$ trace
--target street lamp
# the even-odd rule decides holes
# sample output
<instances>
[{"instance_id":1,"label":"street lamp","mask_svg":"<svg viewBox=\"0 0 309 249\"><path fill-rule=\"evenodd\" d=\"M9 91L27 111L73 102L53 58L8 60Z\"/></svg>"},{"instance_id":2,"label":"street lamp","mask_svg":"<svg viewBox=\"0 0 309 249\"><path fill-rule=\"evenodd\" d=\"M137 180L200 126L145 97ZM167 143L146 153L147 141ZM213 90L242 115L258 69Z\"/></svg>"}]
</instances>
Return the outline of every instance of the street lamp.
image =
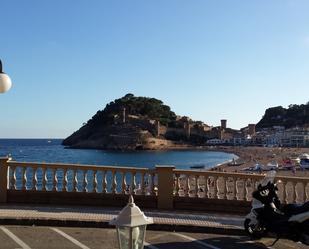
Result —
<instances>
[{"instance_id":1,"label":"street lamp","mask_svg":"<svg viewBox=\"0 0 309 249\"><path fill-rule=\"evenodd\" d=\"M11 88L12 84L10 77L2 71L2 63L0 59L0 93L2 93L6 92Z\"/></svg>"},{"instance_id":2,"label":"street lamp","mask_svg":"<svg viewBox=\"0 0 309 249\"><path fill-rule=\"evenodd\" d=\"M139 207L135 205L132 195L130 195L128 204L123 208L117 217L110 221L109 225L115 225L117 230L117 235L120 249L143 249L144 247L145 234L146 230L146 224L153 224L153 219L145 216L143 212L139 208Z\"/></svg>"}]
</instances>

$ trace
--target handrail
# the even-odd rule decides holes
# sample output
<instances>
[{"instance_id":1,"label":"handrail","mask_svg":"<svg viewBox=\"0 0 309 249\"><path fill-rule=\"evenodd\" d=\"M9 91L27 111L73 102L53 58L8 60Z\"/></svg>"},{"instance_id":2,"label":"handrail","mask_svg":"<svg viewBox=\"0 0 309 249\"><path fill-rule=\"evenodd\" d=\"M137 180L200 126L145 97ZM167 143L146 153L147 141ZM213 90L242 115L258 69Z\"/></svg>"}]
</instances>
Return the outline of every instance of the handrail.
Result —
<instances>
[{"instance_id":1,"label":"handrail","mask_svg":"<svg viewBox=\"0 0 309 249\"><path fill-rule=\"evenodd\" d=\"M41 167L48 168L46 167L61 168L79 168L83 169L87 168L87 170L109 170L113 171L117 170L122 171L120 170L133 171L139 171L144 172L155 171L155 169L141 168L132 167L120 166L106 166L104 165L100 166L96 165L78 164L57 163L34 162L23 162L13 161L9 161L7 162L8 166L23 167L33 167L37 168Z\"/></svg>"}]
</instances>

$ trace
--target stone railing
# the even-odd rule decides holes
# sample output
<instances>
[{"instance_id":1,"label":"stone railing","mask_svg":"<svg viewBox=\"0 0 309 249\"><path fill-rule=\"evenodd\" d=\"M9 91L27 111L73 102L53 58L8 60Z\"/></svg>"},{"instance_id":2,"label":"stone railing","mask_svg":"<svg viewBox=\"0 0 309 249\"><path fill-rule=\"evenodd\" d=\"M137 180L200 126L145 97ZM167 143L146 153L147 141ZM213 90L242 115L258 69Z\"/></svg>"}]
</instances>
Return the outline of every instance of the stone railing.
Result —
<instances>
[{"instance_id":1,"label":"stone railing","mask_svg":"<svg viewBox=\"0 0 309 249\"><path fill-rule=\"evenodd\" d=\"M264 179L265 175L253 174L227 173L208 171L201 172L203 171L173 170L175 182L174 187L174 195L181 197L202 198L251 201L252 199L252 192L256 189L258 184ZM279 189L278 193L279 197L283 203L301 203L309 199L309 178L291 177L278 176L274 179Z\"/></svg>"},{"instance_id":2,"label":"stone railing","mask_svg":"<svg viewBox=\"0 0 309 249\"><path fill-rule=\"evenodd\" d=\"M31 163L8 161L8 190L39 191L70 192L103 193L118 194L151 195L155 195L157 187L155 185L156 175L156 171L143 168L115 167L109 166L76 165L72 164L37 163Z\"/></svg>"},{"instance_id":3,"label":"stone railing","mask_svg":"<svg viewBox=\"0 0 309 249\"><path fill-rule=\"evenodd\" d=\"M34 203L105 205L123 206L127 201L127 195L133 194L139 205L143 207L166 209L190 209L195 210L226 211L226 207L241 212L247 212L250 206L252 192L264 177L263 175L253 174L227 173L211 171L187 170L177 170L172 166L157 166L153 169L143 168L65 164L16 162L3 157L0 161L0 202L21 203L27 202ZM285 203L300 203L309 199L309 178L289 177L277 177L280 199Z\"/></svg>"}]
</instances>

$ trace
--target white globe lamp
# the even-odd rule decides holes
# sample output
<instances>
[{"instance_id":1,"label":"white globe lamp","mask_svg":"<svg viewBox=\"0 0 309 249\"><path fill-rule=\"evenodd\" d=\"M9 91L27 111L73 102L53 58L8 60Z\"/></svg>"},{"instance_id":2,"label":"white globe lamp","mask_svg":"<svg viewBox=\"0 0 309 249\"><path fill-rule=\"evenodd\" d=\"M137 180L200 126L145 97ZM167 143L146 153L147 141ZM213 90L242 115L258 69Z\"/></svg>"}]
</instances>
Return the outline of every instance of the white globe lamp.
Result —
<instances>
[{"instance_id":1,"label":"white globe lamp","mask_svg":"<svg viewBox=\"0 0 309 249\"><path fill-rule=\"evenodd\" d=\"M11 89L12 84L11 80L9 76L3 72L2 67L2 63L0 59L0 93L4 93Z\"/></svg>"}]
</instances>

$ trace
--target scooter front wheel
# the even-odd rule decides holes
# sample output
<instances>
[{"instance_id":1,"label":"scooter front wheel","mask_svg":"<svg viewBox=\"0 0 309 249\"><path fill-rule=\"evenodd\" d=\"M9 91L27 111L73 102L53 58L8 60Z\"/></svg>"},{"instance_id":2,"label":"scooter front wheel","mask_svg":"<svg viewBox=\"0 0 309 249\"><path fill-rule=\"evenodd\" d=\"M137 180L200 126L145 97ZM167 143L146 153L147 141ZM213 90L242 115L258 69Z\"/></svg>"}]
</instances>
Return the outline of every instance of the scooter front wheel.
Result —
<instances>
[{"instance_id":1,"label":"scooter front wheel","mask_svg":"<svg viewBox=\"0 0 309 249\"><path fill-rule=\"evenodd\" d=\"M251 238L252 239L259 239L263 237L266 233L266 229L262 226L261 226L259 222L256 223L252 222L252 220L248 218L244 220L244 227L246 232Z\"/></svg>"}]
</instances>

